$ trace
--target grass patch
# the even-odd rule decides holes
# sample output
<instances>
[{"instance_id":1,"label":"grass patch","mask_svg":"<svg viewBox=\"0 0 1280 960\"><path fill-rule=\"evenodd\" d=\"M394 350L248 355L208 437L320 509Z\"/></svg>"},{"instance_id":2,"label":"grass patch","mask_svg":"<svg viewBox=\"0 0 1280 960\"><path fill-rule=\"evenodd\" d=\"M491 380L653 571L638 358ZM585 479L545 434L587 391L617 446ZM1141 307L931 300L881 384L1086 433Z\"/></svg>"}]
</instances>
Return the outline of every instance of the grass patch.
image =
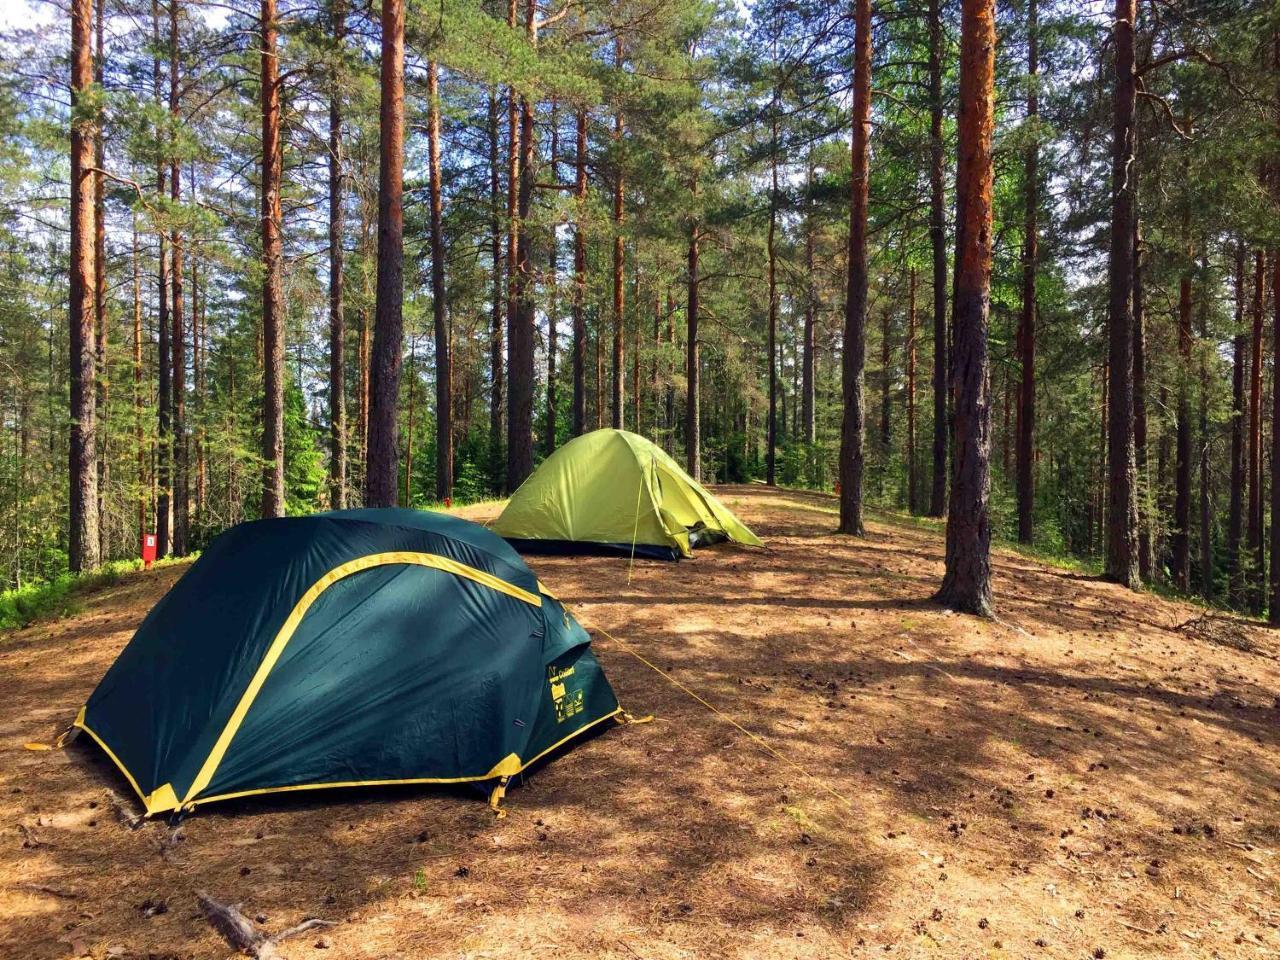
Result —
<instances>
[{"instance_id":1,"label":"grass patch","mask_svg":"<svg viewBox=\"0 0 1280 960\"><path fill-rule=\"evenodd\" d=\"M79 600L84 594L118 582L123 575L142 569L142 560L136 559L111 561L92 571L79 574L65 573L53 579L26 584L21 587L0 592L0 633L27 626L40 620L63 617L75 613L79 606ZM191 561L193 556L178 558L166 558L158 561L152 566L163 567Z\"/></svg>"}]
</instances>

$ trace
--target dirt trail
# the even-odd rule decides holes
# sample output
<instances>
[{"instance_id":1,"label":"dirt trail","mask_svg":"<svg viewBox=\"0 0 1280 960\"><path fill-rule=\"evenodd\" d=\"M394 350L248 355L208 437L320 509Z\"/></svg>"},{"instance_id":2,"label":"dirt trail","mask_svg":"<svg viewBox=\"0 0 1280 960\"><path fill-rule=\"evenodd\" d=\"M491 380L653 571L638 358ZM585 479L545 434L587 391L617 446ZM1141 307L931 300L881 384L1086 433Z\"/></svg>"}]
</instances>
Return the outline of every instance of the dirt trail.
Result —
<instances>
[{"instance_id":1,"label":"dirt trail","mask_svg":"<svg viewBox=\"0 0 1280 960\"><path fill-rule=\"evenodd\" d=\"M835 501L816 494L731 486L720 495L770 543L766 553L721 544L680 565L604 558L531 558L531 566L589 628L615 635L822 781L799 774L629 655L621 644L597 633L596 650L625 706L655 723L609 730L538 771L508 796L509 817L496 821L479 798L463 790L395 789L262 799L206 808L172 834L162 823L129 830L112 810L112 791L135 813L128 786L90 744L41 753L23 748L65 725L149 608L181 570L133 576L87 599L81 616L20 631L0 641L0 957L223 958L230 952L198 913L195 891L238 902L271 933L315 915L340 925L283 945L286 957L684 958L1274 956L1280 949L1280 644L1269 631L1223 619L1195 622L1197 610L1001 553L995 564L1000 624L949 615L927 601L942 572L938 533L903 523L872 523L867 541L834 537Z\"/></svg>"}]
</instances>

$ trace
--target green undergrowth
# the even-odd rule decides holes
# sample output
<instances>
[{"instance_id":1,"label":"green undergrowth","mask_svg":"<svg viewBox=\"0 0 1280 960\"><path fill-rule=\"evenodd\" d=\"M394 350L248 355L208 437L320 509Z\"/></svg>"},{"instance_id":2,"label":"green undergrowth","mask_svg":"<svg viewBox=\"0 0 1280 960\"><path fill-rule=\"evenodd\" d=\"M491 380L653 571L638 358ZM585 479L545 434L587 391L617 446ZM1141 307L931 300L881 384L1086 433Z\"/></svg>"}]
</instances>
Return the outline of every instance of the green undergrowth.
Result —
<instances>
[{"instance_id":1,"label":"green undergrowth","mask_svg":"<svg viewBox=\"0 0 1280 960\"><path fill-rule=\"evenodd\" d=\"M65 573L50 580L35 582L0 592L0 632L11 631L42 620L65 617L78 611L81 599L87 594L116 583L125 575L143 569L142 560L136 559L111 561L94 570L79 574ZM156 562L153 566L157 568L190 562L193 556L178 558L167 558Z\"/></svg>"}]
</instances>

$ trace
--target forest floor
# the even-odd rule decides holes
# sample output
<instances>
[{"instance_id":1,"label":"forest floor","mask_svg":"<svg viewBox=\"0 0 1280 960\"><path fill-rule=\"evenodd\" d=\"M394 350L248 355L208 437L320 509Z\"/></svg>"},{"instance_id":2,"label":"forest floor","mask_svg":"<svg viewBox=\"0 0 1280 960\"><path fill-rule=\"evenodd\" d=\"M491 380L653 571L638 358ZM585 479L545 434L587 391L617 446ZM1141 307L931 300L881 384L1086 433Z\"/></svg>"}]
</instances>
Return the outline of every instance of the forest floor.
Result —
<instances>
[{"instance_id":1,"label":"forest floor","mask_svg":"<svg viewBox=\"0 0 1280 960\"><path fill-rule=\"evenodd\" d=\"M625 707L655 722L613 728L567 752L509 792L504 820L469 792L406 788L248 800L205 808L173 832L162 822L129 829L112 806L137 812L127 784L90 742L48 752L23 749L63 729L148 609L182 572L180 568L130 576L85 598L79 615L0 637L0 957L224 958L231 952L198 911L196 890L235 903L271 933L315 915L338 923L280 945L287 958L679 958L1276 956L1280 940L1280 639L1261 627L997 551L994 583L1001 623L946 614L928 601L942 574L942 537L925 525L877 515L865 541L833 536L837 504L823 495L745 486L720 488L721 497L769 542L765 552L719 544L680 564L601 558L531 558L531 566L596 636L595 649ZM636 651L776 749L782 761L627 652Z\"/></svg>"}]
</instances>

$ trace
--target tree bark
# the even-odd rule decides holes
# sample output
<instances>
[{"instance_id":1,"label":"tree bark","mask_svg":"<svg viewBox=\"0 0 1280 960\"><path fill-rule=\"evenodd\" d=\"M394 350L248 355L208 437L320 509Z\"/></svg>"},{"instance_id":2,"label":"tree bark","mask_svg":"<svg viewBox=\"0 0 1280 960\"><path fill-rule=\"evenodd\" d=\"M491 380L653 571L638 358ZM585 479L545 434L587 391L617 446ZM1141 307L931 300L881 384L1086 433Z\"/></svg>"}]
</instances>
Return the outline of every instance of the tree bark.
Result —
<instances>
[{"instance_id":1,"label":"tree bark","mask_svg":"<svg viewBox=\"0 0 1280 960\"><path fill-rule=\"evenodd\" d=\"M558 307L558 261L559 245L558 224L552 223L548 240L548 288L547 317L547 369L544 449L547 456L555 451L558 425L557 361L558 343L557 319ZM551 136L549 163L551 183L559 183L559 116L556 103L553 99L550 112Z\"/></svg>"},{"instance_id":2,"label":"tree bark","mask_svg":"<svg viewBox=\"0 0 1280 960\"><path fill-rule=\"evenodd\" d=\"M508 445L511 432L510 409L513 402L511 392L511 354L510 331L516 320L517 248L519 224L517 213L520 169L520 119L519 100L514 86L509 86L507 92L507 112L508 126L507 151L506 311L507 345L507 409L504 420ZM514 32L518 19L518 0L508 0L507 25ZM514 488L509 485L505 476L511 454L508 447L506 459L500 462L504 490L511 492Z\"/></svg>"},{"instance_id":3,"label":"tree bark","mask_svg":"<svg viewBox=\"0 0 1280 960\"><path fill-rule=\"evenodd\" d=\"M169 252L166 231L160 230L157 238L159 250L157 297L157 341L157 441L155 474L156 490L156 508L157 558L169 556L172 542L172 506L170 493L172 480L171 381ZM152 29L153 55L152 70L153 96L157 114L162 108L163 100L160 52L163 48L161 41L160 13L158 0L152 0ZM156 194L164 195L167 173L163 159L158 159L156 171ZM163 129L156 129L157 140L163 136Z\"/></svg>"},{"instance_id":4,"label":"tree bark","mask_svg":"<svg viewBox=\"0 0 1280 960\"><path fill-rule=\"evenodd\" d=\"M993 614L990 574L989 466L991 419L987 339L992 242L992 136L994 124L993 84L995 44L995 0L962 0L956 260L952 389L955 400L955 457L946 538L945 575L936 599L955 610L986 616Z\"/></svg>"},{"instance_id":5,"label":"tree bark","mask_svg":"<svg viewBox=\"0 0 1280 960\"><path fill-rule=\"evenodd\" d=\"M1171 534L1172 556L1172 576L1175 586L1186 593L1190 588L1191 440L1190 397L1184 376L1177 386L1175 484L1174 522ZM1190 270L1190 251L1187 250L1188 263L1179 280L1178 329L1178 350L1183 370L1189 373L1191 359L1192 281ZM1184 217L1184 240L1189 244L1187 233L1189 221Z\"/></svg>"},{"instance_id":6,"label":"tree bark","mask_svg":"<svg viewBox=\"0 0 1280 960\"><path fill-rule=\"evenodd\" d=\"M135 211L133 224L132 253L134 310L133 315L133 388L134 428L137 462L137 479L138 501L137 530L139 537L148 532L147 515L149 502L147 478L147 464L144 423L143 376L143 320L140 242L137 227L137 215Z\"/></svg>"},{"instance_id":7,"label":"tree bark","mask_svg":"<svg viewBox=\"0 0 1280 960\"><path fill-rule=\"evenodd\" d=\"M689 224L687 255L686 364L687 391L686 406L686 462L688 474L697 481L701 482L700 364L699 319L700 278L699 273L699 227L696 219L692 219ZM691 185L696 204L697 190L696 177Z\"/></svg>"},{"instance_id":8,"label":"tree bark","mask_svg":"<svg viewBox=\"0 0 1280 960\"><path fill-rule=\"evenodd\" d=\"M1034 533L1034 444L1035 422L1036 285L1038 249L1038 209L1039 205L1038 142L1033 128L1031 143L1027 147L1024 165L1025 189L1023 267L1021 313L1017 336L1017 344L1021 365L1021 376L1018 388L1016 431L1016 490L1019 542L1032 544ZM1028 45L1028 79L1027 122L1033 127L1038 121L1038 15L1037 0L1028 0L1027 13Z\"/></svg>"},{"instance_id":9,"label":"tree bark","mask_svg":"<svg viewBox=\"0 0 1280 960\"><path fill-rule=\"evenodd\" d=\"M674 376L669 373L665 389L665 413L664 422L666 430L664 448L668 454L674 456L675 452L676 425ZM666 323L665 340L670 351L674 352L676 342L674 325L675 305L674 292L668 284L666 296Z\"/></svg>"},{"instance_id":10,"label":"tree bark","mask_svg":"<svg viewBox=\"0 0 1280 960\"><path fill-rule=\"evenodd\" d=\"M866 342L867 282L867 224L869 176L868 142L870 130L871 72L871 0L856 0L854 10L855 21L851 174L850 219L842 376L843 407L840 458L840 510L839 533L864 536L863 511L864 436L865 424L863 382Z\"/></svg>"},{"instance_id":11,"label":"tree bark","mask_svg":"<svg viewBox=\"0 0 1280 960\"><path fill-rule=\"evenodd\" d=\"M1271 482L1271 514L1270 547L1271 553L1269 623L1274 626L1280 625L1280 247L1272 247L1273 356ZM1273 76L1277 84L1275 91L1276 122L1280 126L1280 33L1273 32L1271 39ZM1270 186L1272 205L1280 204L1280 169L1273 169Z\"/></svg>"},{"instance_id":12,"label":"tree bark","mask_svg":"<svg viewBox=\"0 0 1280 960\"><path fill-rule=\"evenodd\" d=\"M811 447L816 441L815 391L815 319L816 297L814 270L815 239L814 235L812 187L813 163L811 157L807 167L807 207L805 221L805 256L806 278L802 357L801 414L804 442ZM807 456L812 457L811 450Z\"/></svg>"},{"instance_id":13,"label":"tree bark","mask_svg":"<svg viewBox=\"0 0 1280 960\"><path fill-rule=\"evenodd\" d=\"M1245 254L1243 242L1237 242L1234 271L1235 315L1235 333L1233 341L1231 432L1231 480L1227 545L1228 579L1228 602L1233 606L1239 606L1242 600L1241 559L1240 551L1243 527L1243 492L1245 488L1244 439L1245 410L1244 405L1244 370L1247 342L1244 330L1245 298L1244 280Z\"/></svg>"},{"instance_id":14,"label":"tree bark","mask_svg":"<svg viewBox=\"0 0 1280 960\"><path fill-rule=\"evenodd\" d=\"M1116 0L1113 31L1115 51L1115 79L1113 96L1112 189L1112 221L1110 242L1108 331L1109 419L1108 427L1107 576L1124 586L1135 587L1140 583L1138 559L1135 448L1133 429L1133 247L1134 183L1132 179L1135 145L1136 87L1134 52L1134 26L1137 13L1136 0Z\"/></svg>"},{"instance_id":15,"label":"tree bark","mask_svg":"<svg viewBox=\"0 0 1280 960\"><path fill-rule=\"evenodd\" d=\"M442 193L440 147L440 100L438 88L438 64L433 60L428 62L427 81L428 107L428 145L430 176L430 222L431 282L436 364L436 499L442 501L453 496L452 363L445 274L445 249L442 220Z\"/></svg>"},{"instance_id":16,"label":"tree bark","mask_svg":"<svg viewBox=\"0 0 1280 960\"><path fill-rule=\"evenodd\" d=\"M96 378L95 411L96 429L99 434L97 464L98 483L95 508L98 518L99 557L102 561L109 557L109 511L104 502L108 485L110 464L107 416L109 407L109 327L105 243L105 178L100 172L93 175L94 187L94 304L96 343ZM104 38L105 1L99 0L95 10L95 37L94 80L101 90L104 85L105 56ZM104 133L100 130L95 140L94 165L99 171L105 169Z\"/></svg>"},{"instance_id":17,"label":"tree bark","mask_svg":"<svg viewBox=\"0 0 1280 960\"><path fill-rule=\"evenodd\" d=\"M505 419L504 315L505 285L501 213L501 171L499 155L499 106L496 92L490 91L488 105L490 164L491 246L491 280L492 284L489 340L490 400L490 464L495 473L500 474L503 467L502 451Z\"/></svg>"},{"instance_id":18,"label":"tree bark","mask_svg":"<svg viewBox=\"0 0 1280 960\"><path fill-rule=\"evenodd\" d=\"M942 68L943 38L940 0L928 0L928 84L930 111L930 164L929 168L930 200L929 229L932 257L934 360L933 365L933 412L932 481L929 516L942 517L947 509L948 400L947 391L949 373L947 325L947 280L945 216Z\"/></svg>"},{"instance_id":19,"label":"tree bark","mask_svg":"<svg viewBox=\"0 0 1280 960\"><path fill-rule=\"evenodd\" d=\"M73 0L71 7L71 94L72 118L70 152L71 173L69 338L70 342L69 547L69 565L72 573L93 569L99 562L95 417L95 254L94 165L97 128L96 110L83 102L93 85L92 31L93 7L91 0Z\"/></svg>"},{"instance_id":20,"label":"tree bark","mask_svg":"<svg viewBox=\"0 0 1280 960\"><path fill-rule=\"evenodd\" d=\"M372 351L368 451L365 499L366 506L387 507L396 505L398 454L398 399L403 357L403 208L404 110L404 48L405 14L403 0L383 0L381 20L382 38L380 117L380 155L376 303Z\"/></svg>"},{"instance_id":21,"label":"tree bark","mask_svg":"<svg viewBox=\"0 0 1280 960\"><path fill-rule=\"evenodd\" d=\"M171 240L171 339L173 374L172 422L174 455L173 498L173 554L180 556L187 555L189 548L189 463L186 430L186 338L184 302L184 242L180 231L174 229ZM175 129L181 125L180 88L181 49L179 42L179 0L169 0L169 111ZM170 157L170 197L175 208L182 202L181 159L175 154Z\"/></svg>"},{"instance_id":22,"label":"tree bark","mask_svg":"<svg viewBox=\"0 0 1280 960\"><path fill-rule=\"evenodd\" d=\"M1132 290L1133 322L1134 435L1136 468L1140 483L1138 547L1139 576L1148 583L1153 575L1154 559L1150 501L1150 482L1148 462L1148 431L1145 347L1145 315L1143 295L1141 225L1137 207L1137 162L1131 167L1135 190L1135 212L1133 220L1133 286Z\"/></svg>"},{"instance_id":23,"label":"tree bark","mask_svg":"<svg viewBox=\"0 0 1280 960\"><path fill-rule=\"evenodd\" d=\"M519 163L516 223L515 310L511 313L508 334L508 380L509 394L507 468L506 485L508 493L513 493L533 470L533 431L535 283L531 254L532 242L529 222L535 175L534 104L526 94L520 98ZM536 0L526 0L524 28L530 47L536 47Z\"/></svg>"},{"instance_id":24,"label":"tree bark","mask_svg":"<svg viewBox=\"0 0 1280 960\"><path fill-rule=\"evenodd\" d=\"M285 507L283 413L284 384L282 208L280 190L282 159L276 0L262 0L261 11L262 46L261 62L262 134L262 210L261 221L264 268L263 304L263 377L264 389L262 443L263 474L260 512L263 518L283 516Z\"/></svg>"},{"instance_id":25,"label":"tree bark","mask_svg":"<svg viewBox=\"0 0 1280 960\"><path fill-rule=\"evenodd\" d=\"M881 311L881 338L880 410L879 441L884 464L887 466L892 440L892 424L891 391L893 379L891 371L892 359L892 324L893 310L886 308Z\"/></svg>"},{"instance_id":26,"label":"tree bark","mask_svg":"<svg viewBox=\"0 0 1280 960\"><path fill-rule=\"evenodd\" d=\"M1248 448L1248 484L1249 500L1247 534L1247 570L1249 609L1256 614L1262 611L1264 567L1262 554L1263 501L1262 494L1262 396L1264 337L1265 257L1260 248L1254 254L1254 273L1250 351L1250 414Z\"/></svg>"},{"instance_id":27,"label":"tree bark","mask_svg":"<svg viewBox=\"0 0 1280 960\"><path fill-rule=\"evenodd\" d=\"M777 341L778 307L778 293L776 280L777 258L775 243L778 209L778 107L779 91L775 83L770 112L770 164L771 182L769 198L769 215L766 240L767 258L767 352L769 369L768 378L768 416L767 425L766 484L776 486L778 372ZM776 38L773 52L776 60Z\"/></svg>"},{"instance_id":28,"label":"tree bark","mask_svg":"<svg viewBox=\"0 0 1280 960\"><path fill-rule=\"evenodd\" d=\"M343 154L342 74L338 64L344 52L346 29L346 0L330 0L330 15L336 59L330 77L328 147L329 238L329 342L330 498L333 509L344 509L346 505L347 477L347 424L345 382L345 345L346 337L343 282L344 264L343 235L345 222Z\"/></svg>"},{"instance_id":29,"label":"tree bark","mask_svg":"<svg viewBox=\"0 0 1280 960\"><path fill-rule=\"evenodd\" d=\"M619 156L614 170L613 201L614 238L613 243L613 332L612 377L612 402L611 407L612 425L616 430L624 427L624 357L623 353L624 333L624 274L625 246L622 232L625 214L624 200L625 178ZM621 110L616 113L613 133L615 152L622 148L624 125ZM621 41L615 41L615 65L620 71L622 62Z\"/></svg>"},{"instance_id":30,"label":"tree bark","mask_svg":"<svg viewBox=\"0 0 1280 960\"><path fill-rule=\"evenodd\" d=\"M1270 546L1271 559L1268 622L1273 626L1280 625L1280 429L1273 425L1280 425L1280 350L1273 347L1272 414L1273 431L1270 464L1270 489L1271 511ZM1272 250L1272 301L1274 316L1272 336L1272 344L1280 343L1280 250ZM1273 185L1273 200L1280 200L1280 185Z\"/></svg>"},{"instance_id":31,"label":"tree bark","mask_svg":"<svg viewBox=\"0 0 1280 960\"><path fill-rule=\"evenodd\" d=\"M587 113L581 107L576 114L574 263L574 279L572 315L573 336L572 374L573 378L572 429L575 437L585 432L586 422L586 341L585 314L586 278L586 246L585 235L587 179L586 168L587 128Z\"/></svg>"}]
</instances>

